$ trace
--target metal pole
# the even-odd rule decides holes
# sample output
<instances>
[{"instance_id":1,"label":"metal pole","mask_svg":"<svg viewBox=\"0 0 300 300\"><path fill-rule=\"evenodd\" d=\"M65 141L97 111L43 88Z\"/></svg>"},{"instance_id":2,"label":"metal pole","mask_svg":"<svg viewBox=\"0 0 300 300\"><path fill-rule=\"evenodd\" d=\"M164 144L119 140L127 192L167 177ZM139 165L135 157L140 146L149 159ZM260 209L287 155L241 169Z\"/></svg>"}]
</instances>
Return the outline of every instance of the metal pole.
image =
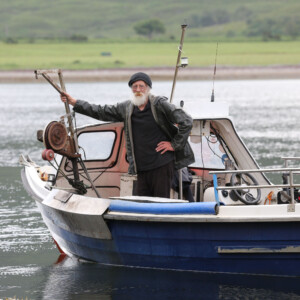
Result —
<instances>
[{"instance_id":1,"label":"metal pole","mask_svg":"<svg viewBox=\"0 0 300 300\"><path fill-rule=\"evenodd\" d=\"M78 143L77 139L77 135L75 134L75 130L73 124L72 118L71 116L69 104L66 101L64 104L67 115L69 127L70 134L72 139L70 140L74 141L74 145L73 145L76 152L77 154L79 151ZM66 92L63 75L61 69L59 69L58 72L59 79L62 91L65 92Z\"/></svg>"},{"instance_id":2,"label":"metal pole","mask_svg":"<svg viewBox=\"0 0 300 300\"><path fill-rule=\"evenodd\" d=\"M291 200L291 204L294 204L295 201L294 196L293 180L293 173L294 172L290 171L290 177L289 179L290 183L289 181L290 186Z\"/></svg>"},{"instance_id":3,"label":"metal pole","mask_svg":"<svg viewBox=\"0 0 300 300\"><path fill-rule=\"evenodd\" d=\"M70 133L71 135L71 140L74 144L74 148L77 154L78 152L79 154L79 149L78 144L77 135L74 128L72 119L71 117L69 104L66 102L64 102L67 115ZM80 163L91 184L92 187L98 198L100 198L100 195L97 190L85 166L84 162L80 159L79 163ZM66 91L63 75L61 69L59 69L58 72L59 79L61 87L61 88L65 93ZM77 158L73 161L72 159L73 166L77 171L78 172Z\"/></svg>"},{"instance_id":4,"label":"metal pole","mask_svg":"<svg viewBox=\"0 0 300 300\"><path fill-rule=\"evenodd\" d=\"M71 136L70 143L75 152L78 153L78 147L76 141L75 143L74 134L74 129L72 119L70 113L69 103L64 103L67 116L68 120L69 130ZM71 159L71 160L73 168L74 180L79 182L79 172L78 168L77 159L75 158ZM58 75L60 83L61 90L64 92L66 92L66 90L62 73L60 69L58 71Z\"/></svg>"},{"instance_id":5,"label":"metal pole","mask_svg":"<svg viewBox=\"0 0 300 300\"><path fill-rule=\"evenodd\" d=\"M183 199L183 194L182 179L182 169L180 169L178 170L179 174L179 199Z\"/></svg>"},{"instance_id":6,"label":"metal pole","mask_svg":"<svg viewBox=\"0 0 300 300\"><path fill-rule=\"evenodd\" d=\"M278 168L276 169L258 169L240 170L236 170L218 171L210 171L209 174L230 174L237 173L235 174L250 173L262 173L271 172L269 173L276 172L284 172L293 171L295 174L295 171L300 171L300 168Z\"/></svg>"},{"instance_id":7,"label":"metal pole","mask_svg":"<svg viewBox=\"0 0 300 300\"><path fill-rule=\"evenodd\" d=\"M177 59L175 70L175 72L173 82L171 94L170 98L170 102L171 104L173 100L173 96L175 88L177 76L178 71L179 67L179 64L181 56L183 45L185 30L187 26L187 24L183 24L182 26L181 24L182 31L180 43L179 48Z\"/></svg>"},{"instance_id":8,"label":"metal pole","mask_svg":"<svg viewBox=\"0 0 300 300\"><path fill-rule=\"evenodd\" d=\"M64 94L64 92L66 92L63 75L61 69L55 70L35 70L36 77L37 79L38 75L42 75L60 94ZM78 145L77 134L76 134L71 115L70 108L68 103L64 103L66 112L66 115L68 120L69 130L71 137L70 142L73 149L77 153L79 153L79 149ZM79 182L79 177L78 162L77 158L73 158L69 159L71 160L73 168L74 180ZM97 196L100 198L100 195L97 190L81 158L79 162L87 176L89 182L90 182L93 189ZM57 73L59 78L60 83L59 87L47 74L48 73Z\"/></svg>"}]
</instances>

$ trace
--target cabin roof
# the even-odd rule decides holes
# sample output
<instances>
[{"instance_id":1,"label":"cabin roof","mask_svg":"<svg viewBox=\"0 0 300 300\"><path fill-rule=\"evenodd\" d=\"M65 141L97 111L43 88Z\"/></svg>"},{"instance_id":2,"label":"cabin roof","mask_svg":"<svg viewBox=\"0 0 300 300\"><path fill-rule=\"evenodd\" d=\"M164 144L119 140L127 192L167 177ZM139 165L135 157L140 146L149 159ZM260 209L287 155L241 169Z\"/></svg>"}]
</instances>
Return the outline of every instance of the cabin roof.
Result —
<instances>
[{"instance_id":1,"label":"cabin roof","mask_svg":"<svg viewBox=\"0 0 300 300\"><path fill-rule=\"evenodd\" d=\"M221 102L204 102L206 103L201 102L197 103L193 102L188 102L187 100L184 105L183 109L192 116L193 119L221 119L225 118L226 119L230 119L229 114L229 107L227 103Z\"/></svg>"}]
</instances>

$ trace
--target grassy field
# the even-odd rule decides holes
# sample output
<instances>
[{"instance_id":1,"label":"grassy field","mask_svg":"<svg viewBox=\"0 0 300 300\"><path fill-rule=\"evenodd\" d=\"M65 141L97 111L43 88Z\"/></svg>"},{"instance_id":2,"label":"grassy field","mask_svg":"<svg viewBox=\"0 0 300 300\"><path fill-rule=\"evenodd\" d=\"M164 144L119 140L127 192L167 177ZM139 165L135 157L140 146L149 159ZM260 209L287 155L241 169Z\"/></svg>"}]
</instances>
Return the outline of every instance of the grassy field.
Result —
<instances>
[{"instance_id":1,"label":"grassy field","mask_svg":"<svg viewBox=\"0 0 300 300\"><path fill-rule=\"evenodd\" d=\"M0 70L15 70L57 68L68 69L92 69L115 68L148 67L157 67L174 66L176 61L178 50L178 43L103 43L99 42L79 43L69 43L51 43L47 44L43 43L29 44L24 43L14 44L0 44ZM250 66L285 65L295 65L300 63L300 41L292 42L250 42L228 43L219 43L218 51L217 64L225 66ZM213 65L215 60L216 47L216 43L185 43L183 49L183 56L188 56L190 67L209 66Z\"/></svg>"}]
</instances>

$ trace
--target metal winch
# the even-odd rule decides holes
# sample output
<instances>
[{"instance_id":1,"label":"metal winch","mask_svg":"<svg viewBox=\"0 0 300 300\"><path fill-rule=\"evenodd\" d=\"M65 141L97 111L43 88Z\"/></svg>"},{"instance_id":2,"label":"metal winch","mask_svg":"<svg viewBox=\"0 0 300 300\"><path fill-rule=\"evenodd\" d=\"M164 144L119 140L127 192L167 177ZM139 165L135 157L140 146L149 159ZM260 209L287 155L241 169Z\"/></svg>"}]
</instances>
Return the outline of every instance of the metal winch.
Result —
<instances>
[{"instance_id":1,"label":"metal winch","mask_svg":"<svg viewBox=\"0 0 300 300\"><path fill-rule=\"evenodd\" d=\"M42 158L45 160L52 160L54 157L54 153L60 154L69 158L76 158L80 157L80 154L76 154L75 148L72 140L68 134L67 129L63 121L52 121L46 126L44 130L39 130L37 133L37 139L44 143L46 149L42 151Z\"/></svg>"}]
</instances>

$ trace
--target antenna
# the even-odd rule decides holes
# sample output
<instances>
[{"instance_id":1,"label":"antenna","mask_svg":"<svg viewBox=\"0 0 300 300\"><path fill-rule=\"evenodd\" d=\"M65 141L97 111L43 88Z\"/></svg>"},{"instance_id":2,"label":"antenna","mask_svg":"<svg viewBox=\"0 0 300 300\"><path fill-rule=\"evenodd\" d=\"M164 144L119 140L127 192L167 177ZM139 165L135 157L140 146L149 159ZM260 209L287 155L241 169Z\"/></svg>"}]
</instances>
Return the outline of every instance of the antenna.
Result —
<instances>
[{"instance_id":1,"label":"antenna","mask_svg":"<svg viewBox=\"0 0 300 300\"><path fill-rule=\"evenodd\" d=\"M176 83L177 75L179 67L185 67L188 65L188 61L187 57L183 57L181 58L182 50L183 46L184 36L187 25L188 24L182 24L181 27L182 31L180 43L178 50L178 55L176 63L175 72L174 76L173 81L172 89L170 99L170 103L172 103L175 87ZM181 64L180 65L180 61L181 59Z\"/></svg>"},{"instance_id":2,"label":"antenna","mask_svg":"<svg viewBox=\"0 0 300 300\"><path fill-rule=\"evenodd\" d=\"M213 85L212 89L211 102L214 102L214 87L216 72L216 64L217 60L218 48L218 42L216 47L215 62L214 68L213 81Z\"/></svg>"}]
</instances>

